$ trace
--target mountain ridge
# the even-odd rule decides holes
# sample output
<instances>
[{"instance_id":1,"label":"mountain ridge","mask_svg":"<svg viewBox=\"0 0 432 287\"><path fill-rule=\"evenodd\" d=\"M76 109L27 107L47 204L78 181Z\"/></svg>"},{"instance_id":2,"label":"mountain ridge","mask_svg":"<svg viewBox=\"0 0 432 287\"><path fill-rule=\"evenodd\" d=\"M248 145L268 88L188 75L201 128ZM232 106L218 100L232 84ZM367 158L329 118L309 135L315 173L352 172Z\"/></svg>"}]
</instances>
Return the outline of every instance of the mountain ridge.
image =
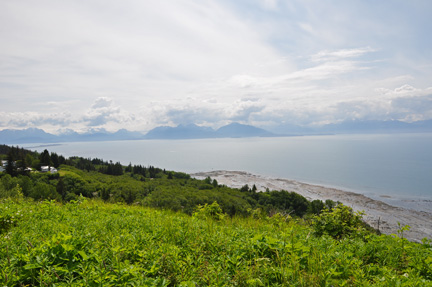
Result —
<instances>
[{"instance_id":1,"label":"mountain ridge","mask_svg":"<svg viewBox=\"0 0 432 287\"><path fill-rule=\"evenodd\" d=\"M363 121L354 120L335 123L317 127L304 127L296 125L280 125L272 128L264 129L250 125L241 124L235 122L221 127L216 130L210 127L200 126L193 124L179 125L175 127L169 126L159 126L145 133L123 129L113 132L106 131L105 129L93 129L85 133L81 133L71 130L66 130L58 135L48 133L43 130L38 128L16 129L5 129L0 131L0 143L5 144L42 143L51 143L89 141L105 141L157 139L193 139L218 138L272 137L332 134L368 134L391 133L415 133L432 132L432 120L419 121L410 123L395 120L383 121Z\"/></svg>"},{"instance_id":2,"label":"mountain ridge","mask_svg":"<svg viewBox=\"0 0 432 287\"><path fill-rule=\"evenodd\" d=\"M86 133L78 133L74 131L68 130L64 133L57 135L48 133L41 129L35 128L30 128L18 130L14 129L5 129L0 131L0 143L8 144L37 143L50 143L86 141L105 141L128 140L161 139L201 139L205 138L244 137L278 136L278 135L257 127L236 123L232 123L215 130L209 127L198 126L194 124L183 125L179 125L175 127L165 126L156 127L145 134L138 132L129 131L125 129L121 129L115 132L109 132L104 129L91 130Z\"/></svg>"}]
</instances>

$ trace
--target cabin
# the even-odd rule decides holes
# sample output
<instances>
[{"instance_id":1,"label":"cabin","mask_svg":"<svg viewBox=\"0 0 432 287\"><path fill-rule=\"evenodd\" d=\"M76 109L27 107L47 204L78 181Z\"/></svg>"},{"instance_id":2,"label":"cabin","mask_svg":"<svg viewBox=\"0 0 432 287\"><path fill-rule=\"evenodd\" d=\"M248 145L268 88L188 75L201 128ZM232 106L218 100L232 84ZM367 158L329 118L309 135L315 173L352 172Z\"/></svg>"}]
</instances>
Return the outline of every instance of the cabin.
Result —
<instances>
[{"instance_id":1,"label":"cabin","mask_svg":"<svg viewBox=\"0 0 432 287\"><path fill-rule=\"evenodd\" d=\"M47 172L53 173L57 173L58 171L55 167L49 166L41 166L41 172L44 173L49 173Z\"/></svg>"},{"instance_id":2,"label":"cabin","mask_svg":"<svg viewBox=\"0 0 432 287\"><path fill-rule=\"evenodd\" d=\"M2 172L6 170L7 165L7 161L5 160L1 160L0 168L0 172Z\"/></svg>"}]
</instances>

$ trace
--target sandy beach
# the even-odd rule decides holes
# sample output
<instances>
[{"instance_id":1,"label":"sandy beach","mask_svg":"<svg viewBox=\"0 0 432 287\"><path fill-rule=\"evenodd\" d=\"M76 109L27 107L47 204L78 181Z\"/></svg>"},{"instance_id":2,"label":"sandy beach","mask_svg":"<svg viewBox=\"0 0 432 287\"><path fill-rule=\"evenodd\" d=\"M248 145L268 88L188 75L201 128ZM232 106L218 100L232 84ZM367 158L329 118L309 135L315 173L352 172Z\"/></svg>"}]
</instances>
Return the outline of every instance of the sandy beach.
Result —
<instances>
[{"instance_id":1,"label":"sandy beach","mask_svg":"<svg viewBox=\"0 0 432 287\"><path fill-rule=\"evenodd\" d=\"M252 187L254 183L259 191L264 191L267 187L271 190L282 190L293 191L304 196L310 200L318 199L323 200L330 199L334 201L339 201L346 205L351 207L356 211L365 211L363 219L374 228L378 228L383 234L397 234L398 226L398 221L402 225L408 225L412 228L404 233L404 237L411 241L421 242L423 238L432 239L432 213L423 211L419 211L393 206L378 200L372 199L360 194L322 186L303 183L294 180L266 177L245 172L239 171L212 171L191 174L194 178L202 179L208 176L217 180L219 184L223 184L230 187L239 188L247 184Z\"/></svg>"}]
</instances>

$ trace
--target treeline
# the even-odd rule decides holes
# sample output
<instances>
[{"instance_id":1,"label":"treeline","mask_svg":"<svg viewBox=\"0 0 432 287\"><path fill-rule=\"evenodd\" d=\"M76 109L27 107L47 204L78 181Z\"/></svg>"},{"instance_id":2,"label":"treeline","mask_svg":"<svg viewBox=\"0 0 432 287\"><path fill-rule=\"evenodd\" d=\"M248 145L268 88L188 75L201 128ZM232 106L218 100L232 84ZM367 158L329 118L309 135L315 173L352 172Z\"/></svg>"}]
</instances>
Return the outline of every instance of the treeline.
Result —
<instances>
[{"instance_id":1,"label":"treeline","mask_svg":"<svg viewBox=\"0 0 432 287\"><path fill-rule=\"evenodd\" d=\"M35 151L30 151L22 148L16 147L11 147L4 145L0 145L0 158L2 162L5 160L7 164L1 164L6 173L12 176L16 176L20 174L24 175L28 174L31 170L41 170L41 166L49 166L57 168L61 165L65 163L65 158L54 153L49 154L48 150L44 150L41 154Z\"/></svg>"},{"instance_id":2,"label":"treeline","mask_svg":"<svg viewBox=\"0 0 432 287\"><path fill-rule=\"evenodd\" d=\"M265 213L270 214L277 212L293 216L301 216L320 213L325 206L331 208L336 204L331 201L323 202L319 200L309 201L304 197L294 192L284 191L272 191L258 192L254 184L251 189L247 184L240 189L230 188L217 182L209 177L203 180L198 180L185 173L165 170L151 166L133 165L123 166L119 163L108 162L101 159L94 159L78 157L65 158L54 153L50 153L46 150L41 153L27 151L17 148L10 148L7 155L29 156L28 162L55 166L59 168L59 173L43 173L37 172L17 173L11 173L7 171L0 173L0 197L15 196L22 195L36 200L49 199L65 202L76 200L81 196L92 198L99 198L108 202L121 202L184 212L190 215L200 205L218 203L226 214L231 216L238 215L249 215L252 210L260 210Z\"/></svg>"},{"instance_id":3,"label":"treeline","mask_svg":"<svg viewBox=\"0 0 432 287\"><path fill-rule=\"evenodd\" d=\"M0 159L8 161L4 166L6 173L15 176L19 174L28 174L31 169L40 171L42 166L48 166L56 168L63 164L75 167L81 170L90 171L97 171L104 174L111 175L122 175L126 172L130 172L141 175L148 178L155 178L158 174L162 172L166 174L166 171L152 166L146 167L139 165L132 166L131 164L125 168L121 164L120 162L104 161L103 159L95 158L94 159L75 156L70 157L66 159L65 157L56 153L45 150L41 153L34 151L30 151L22 148L4 145L0 145Z\"/></svg>"}]
</instances>

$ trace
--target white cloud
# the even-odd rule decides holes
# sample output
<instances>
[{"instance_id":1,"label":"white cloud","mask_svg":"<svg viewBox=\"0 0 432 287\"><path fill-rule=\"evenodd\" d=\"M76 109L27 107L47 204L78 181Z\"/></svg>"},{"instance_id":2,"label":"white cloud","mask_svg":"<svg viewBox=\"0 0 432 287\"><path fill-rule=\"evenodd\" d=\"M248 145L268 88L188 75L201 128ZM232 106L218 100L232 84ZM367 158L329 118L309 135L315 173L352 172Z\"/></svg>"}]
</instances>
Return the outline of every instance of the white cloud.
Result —
<instances>
[{"instance_id":1,"label":"white cloud","mask_svg":"<svg viewBox=\"0 0 432 287\"><path fill-rule=\"evenodd\" d=\"M311 60L315 62L330 61L334 61L349 58L356 58L364 55L368 53L375 52L375 50L369 47L366 48L348 49L337 50L333 51L323 50L325 51L320 51L317 53L311 56Z\"/></svg>"},{"instance_id":2,"label":"white cloud","mask_svg":"<svg viewBox=\"0 0 432 287\"><path fill-rule=\"evenodd\" d=\"M109 98L105 97L98 97L94 102L92 106L92 109L96 109L107 108L111 107L113 104L113 100Z\"/></svg>"},{"instance_id":3,"label":"white cloud","mask_svg":"<svg viewBox=\"0 0 432 287\"><path fill-rule=\"evenodd\" d=\"M0 128L35 126L53 130L68 127L79 131L99 126L112 131L122 127L134 130L148 130L159 124L199 123L216 126L232 121L273 124L285 122L304 124L334 122L349 118L370 118L411 120L432 118L430 114L430 56L431 40L426 36L431 27L427 11L431 3L403 5L399 3L376 5L357 0L344 2L258 0L254 1L203 0L149 1L129 0L118 2L95 0L79 2L21 0L0 2L0 100L2 107Z\"/></svg>"}]
</instances>

